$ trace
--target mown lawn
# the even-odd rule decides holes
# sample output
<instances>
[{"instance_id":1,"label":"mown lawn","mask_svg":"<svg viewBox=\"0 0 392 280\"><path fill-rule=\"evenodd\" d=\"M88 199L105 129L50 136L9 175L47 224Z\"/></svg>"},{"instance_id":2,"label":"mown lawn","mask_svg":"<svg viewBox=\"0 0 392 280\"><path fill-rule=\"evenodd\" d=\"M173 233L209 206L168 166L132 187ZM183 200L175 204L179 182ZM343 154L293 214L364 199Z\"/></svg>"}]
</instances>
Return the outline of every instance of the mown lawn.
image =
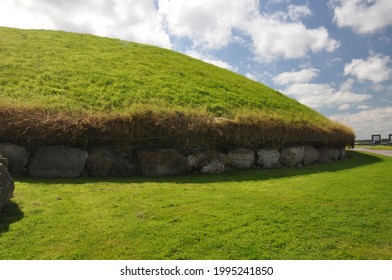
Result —
<instances>
[{"instance_id":1,"label":"mown lawn","mask_svg":"<svg viewBox=\"0 0 392 280\"><path fill-rule=\"evenodd\" d=\"M372 144L372 146L366 145L355 145L355 148L363 148L371 150L381 150L379 151L388 150L392 150L392 146L384 145L377 145L373 146Z\"/></svg>"},{"instance_id":2,"label":"mown lawn","mask_svg":"<svg viewBox=\"0 0 392 280\"><path fill-rule=\"evenodd\" d=\"M392 259L392 158L356 152L349 152L350 159L342 162L289 169L237 171L220 175L204 175L158 178L136 178L101 180L84 178L61 180L17 179L14 199L0 217L0 259Z\"/></svg>"},{"instance_id":3,"label":"mown lawn","mask_svg":"<svg viewBox=\"0 0 392 280\"><path fill-rule=\"evenodd\" d=\"M373 150L392 150L392 146L382 145L377 145L375 146L365 146L365 148Z\"/></svg>"}]
</instances>

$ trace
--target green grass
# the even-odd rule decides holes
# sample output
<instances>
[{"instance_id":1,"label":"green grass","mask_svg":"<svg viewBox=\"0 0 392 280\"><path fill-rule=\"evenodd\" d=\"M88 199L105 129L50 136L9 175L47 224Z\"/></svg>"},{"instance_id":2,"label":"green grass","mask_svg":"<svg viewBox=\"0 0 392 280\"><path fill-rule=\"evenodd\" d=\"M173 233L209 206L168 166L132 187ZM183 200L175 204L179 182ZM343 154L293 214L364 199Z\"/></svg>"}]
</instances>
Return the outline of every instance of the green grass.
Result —
<instances>
[{"instance_id":1,"label":"green grass","mask_svg":"<svg viewBox=\"0 0 392 280\"><path fill-rule=\"evenodd\" d=\"M251 135L258 146L281 139L281 146L305 141L321 145L336 145L343 146L354 142L354 133L348 128L331 121L315 111L266 86L234 73L166 49L124 41L88 35L55 31L25 30L0 27L0 138L29 142L36 138L41 142L49 142L51 136L58 143L70 138L78 139L79 143L96 135L113 140L124 138L128 142L132 139L155 138L156 134L174 138L171 126L182 135L193 131L183 142L192 141L196 135L223 137L241 138L244 134ZM249 141L242 141L237 145L250 146ZM106 135L107 130L120 131ZM125 132L129 132L126 136L118 135ZM176 143L176 138L168 141ZM229 142L239 142L230 138Z\"/></svg>"},{"instance_id":2,"label":"green grass","mask_svg":"<svg viewBox=\"0 0 392 280\"><path fill-rule=\"evenodd\" d=\"M372 150L392 150L392 146L386 145L360 145L356 144L355 147L356 148L362 148Z\"/></svg>"},{"instance_id":3,"label":"green grass","mask_svg":"<svg viewBox=\"0 0 392 280\"><path fill-rule=\"evenodd\" d=\"M392 146L382 145L379 145L375 146L369 146L365 148L367 148L373 150L392 150Z\"/></svg>"},{"instance_id":4,"label":"green grass","mask_svg":"<svg viewBox=\"0 0 392 280\"><path fill-rule=\"evenodd\" d=\"M390 176L392 158L356 152L348 152L350 159L332 164L323 164L301 168L239 171L218 175L187 176L160 178L113 179L105 181L85 178L62 180L17 179L15 194L11 204L0 217L0 259L392 259L392 182Z\"/></svg>"},{"instance_id":5,"label":"green grass","mask_svg":"<svg viewBox=\"0 0 392 280\"><path fill-rule=\"evenodd\" d=\"M0 69L1 101L32 107L46 107L71 111L96 112L129 112L147 104L155 109L184 109L209 112L215 116L231 117L238 112L253 110L267 110L290 117L300 118L304 116L319 119L324 119L321 115L291 99L263 85L231 72L175 52L156 47L94 36L54 31L41 31L0 28Z\"/></svg>"}]
</instances>

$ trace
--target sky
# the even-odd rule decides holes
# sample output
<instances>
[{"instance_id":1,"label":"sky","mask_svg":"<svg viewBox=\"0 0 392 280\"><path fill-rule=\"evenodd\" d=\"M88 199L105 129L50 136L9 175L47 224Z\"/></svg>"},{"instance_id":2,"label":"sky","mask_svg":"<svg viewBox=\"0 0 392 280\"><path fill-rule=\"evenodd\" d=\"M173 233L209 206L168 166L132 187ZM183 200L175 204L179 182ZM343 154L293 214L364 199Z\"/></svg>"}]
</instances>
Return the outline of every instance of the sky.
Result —
<instances>
[{"instance_id":1,"label":"sky","mask_svg":"<svg viewBox=\"0 0 392 280\"><path fill-rule=\"evenodd\" d=\"M381 134L383 139L392 133L392 15L392 0L181 0L0 0L0 26L34 29L60 30L92 34L154 45L180 52L243 75L250 79L263 83L312 108L330 118L352 127L358 139L370 139L372 134Z\"/></svg>"}]
</instances>

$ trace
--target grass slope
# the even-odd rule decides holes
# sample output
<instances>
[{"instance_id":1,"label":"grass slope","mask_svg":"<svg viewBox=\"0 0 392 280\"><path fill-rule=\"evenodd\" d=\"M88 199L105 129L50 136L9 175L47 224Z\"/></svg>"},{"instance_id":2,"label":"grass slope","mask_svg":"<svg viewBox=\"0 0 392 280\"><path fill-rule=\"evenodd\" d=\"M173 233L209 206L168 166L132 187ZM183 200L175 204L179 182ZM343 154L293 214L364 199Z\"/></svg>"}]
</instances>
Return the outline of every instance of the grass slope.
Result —
<instances>
[{"instance_id":1,"label":"grass slope","mask_svg":"<svg viewBox=\"0 0 392 280\"><path fill-rule=\"evenodd\" d=\"M30 179L17 180L15 194L11 204L0 217L0 259L392 259L392 182L390 176L392 158L356 152L347 152L351 159L333 164L322 164L308 167L287 169L238 171L214 176L189 176L149 179L144 178L126 179L115 179L104 182L91 179L47 180Z\"/></svg>"},{"instance_id":2,"label":"grass slope","mask_svg":"<svg viewBox=\"0 0 392 280\"><path fill-rule=\"evenodd\" d=\"M248 146L264 145L267 137L276 142L271 131L279 127L276 138L286 143L303 141L303 134L310 135L310 141L329 144L334 141L344 145L353 141L354 136L351 130L327 119L313 110L261 84L234 73L172 51L156 47L94 36L54 31L21 30L0 27L0 117L9 123L0 133L11 138L44 138L48 141L61 141L67 136L76 140L89 139L98 135L104 139L143 139L161 136L171 138L183 138L191 139L200 134L216 138L222 135L229 135L227 140ZM244 130L259 136L257 142L253 135L241 140ZM105 132L114 128L119 134Z\"/></svg>"}]
</instances>

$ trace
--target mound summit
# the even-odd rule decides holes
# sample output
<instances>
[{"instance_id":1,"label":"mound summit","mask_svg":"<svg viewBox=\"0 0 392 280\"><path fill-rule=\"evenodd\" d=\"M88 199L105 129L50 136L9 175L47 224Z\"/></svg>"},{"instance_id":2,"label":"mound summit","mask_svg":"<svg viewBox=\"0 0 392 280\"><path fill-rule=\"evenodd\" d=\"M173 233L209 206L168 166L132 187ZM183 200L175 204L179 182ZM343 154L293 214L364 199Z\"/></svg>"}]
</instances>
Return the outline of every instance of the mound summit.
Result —
<instances>
[{"instance_id":1,"label":"mound summit","mask_svg":"<svg viewBox=\"0 0 392 280\"><path fill-rule=\"evenodd\" d=\"M298 144L304 145L341 147L353 144L355 136L350 128L330 120L313 110L264 85L234 73L172 51L147 45L89 35L55 31L25 30L0 27L0 142L82 145L125 144L137 146L188 148L192 147L215 148L241 147L248 148L273 147L280 148Z\"/></svg>"}]
</instances>

